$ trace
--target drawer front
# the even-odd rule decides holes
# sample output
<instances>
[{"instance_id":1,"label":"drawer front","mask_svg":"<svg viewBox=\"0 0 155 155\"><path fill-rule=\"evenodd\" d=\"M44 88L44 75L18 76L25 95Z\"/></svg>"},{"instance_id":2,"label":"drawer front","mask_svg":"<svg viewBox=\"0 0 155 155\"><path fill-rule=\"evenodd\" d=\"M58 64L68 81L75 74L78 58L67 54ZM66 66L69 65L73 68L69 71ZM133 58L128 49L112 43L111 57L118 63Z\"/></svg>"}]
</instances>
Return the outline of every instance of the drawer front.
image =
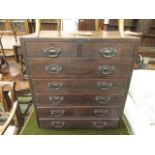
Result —
<instances>
[{"instance_id":1,"label":"drawer front","mask_svg":"<svg viewBox=\"0 0 155 155\"><path fill-rule=\"evenodd\" d=\"M102 118L118 118L120 113L120 107L104 107L98 106L94 107L84 106L80 107L76 106L68 106L70 107L65 106L63 107L37 107L37 111L39 116L40 117L46 118L45 117L51 118L49 117L56 118L67 117L76 116L85 117L85 116L89 117L90 116Z\"/></svg>"},{"instance_id":2,"label":"drawer front","mask_svg":"<svg viewBox=\"0 0 155 155\"><path fill-rule=\"evenodd\" d=\"M36 93L96 93L115 92L119 92L123 93L125 90L127 82L125 79L119 80L121 79L103 79L105 80L99 79L82 79L78 80L74 79L54 79L50 80L46 79L42 80L37 79L39 80L32 80L33 86L34 86L34 90Z\"/></svg>"},{"instance_id":3,"label":"drawer front","mask_svg":"<svg viewBox=\"0 0 155 155\"><path fill-rule=\"evenodd\" d=\"M82 55L85 57L101 57L106 59L110 59L112 58L117 59L121 59L125 58L132 59L135 48L136 47L132 45L128 43L129 44L125 43L115 43L107 42L109 43L99 42L85 42L87 43L83 43L82 51Z\"/></svg>"},{"instance_id":4,"label":"drawer front","mask_svg":"<svg viewBox=\"0 0 155 155\"><path fill-rule=\"evenodd\" d=\"M102 106L100 105L107 106L121 106L123 102L123 92L121 96L121 94L116 95L110 94L103 94L99 93L95 95L84 95L86 94L80 95L74 95L68 94L70 95L62 94L55 94L55 96L52 92L51 94L47 94L37 95L35 97L36 100L35 101L38 106L53 106L51 107L60 106L79 106Z\"/></svg>"},{"instance_id":5,"label":"drawer front","mask_svg":"<svg viewBox=\"0 0 155 155\"><path fill-rule=\"evenodd\" d=\"M34 41L30 42L25 42L26 52L27 52L27 56L33 58L48 58L65 57L76 57L77 55L77 51L78 47L77 43L72 41L68 42L63 42L51 41L47 42L41 41L39 42Z\"/></svg>"},{"instance_id":6,"label":"drawer front","mask_svg":"<svg viewBox=\"0 0 155 155\"><path fill-rule=\"evenodd\" d=\"M38 60L34 59L30 59L29 62L29 67L30 73L32 76L33 77L37 77L42 76L46 77L62 75L96 75L101 76L118 75L129 75L131 72L131 63L127 61L103 61L102 59L96 60L98 59L85 59L79 58L75 59L63 58L65 59L56 59L52 60L48 59L40 59Z\"/></svg>"},{"instance_id":7,"label":"drawer front","mask_svg":"<svg viewBox=\"0 0 155 155\"><path fill-rule=\"evenodd\" d=\"M99 129L104 128L114 128L118 127L119 123L119 120L108 120L110 119L106 120L107 119L101 120L94 120L96 119L91 120L87 120L83 119L79 120L66 120L64 119L60 120L56 119L58 120L50 119L39 119L39 123L41 128L58 128L56 129L63 128L95 128Z\"/></svg>"}]
</instances>

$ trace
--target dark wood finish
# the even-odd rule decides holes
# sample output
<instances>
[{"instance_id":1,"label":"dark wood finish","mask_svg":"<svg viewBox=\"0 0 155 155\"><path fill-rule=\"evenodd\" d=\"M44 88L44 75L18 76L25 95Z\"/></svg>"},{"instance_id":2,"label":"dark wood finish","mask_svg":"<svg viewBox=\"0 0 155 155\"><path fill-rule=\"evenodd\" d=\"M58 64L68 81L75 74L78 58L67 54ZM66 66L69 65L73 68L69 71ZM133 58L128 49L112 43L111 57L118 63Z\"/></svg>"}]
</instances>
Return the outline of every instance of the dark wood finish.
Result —
<instances>
[{"instance_id":1,"label":"dark wood finish","mask_svg":"<svg viewBox=\"0 0 155 155\"><path fill-rule=\"evenodd\" d=\"M151 28L152 20L150 19L139 19L137 24L137 28L136 31L144 33L142 34L145 35L149 34L150 28Z\"/></svg>"},{"instance_id":2,"label":"dark wood finish","mask_svg":"<svg viewBox=\"0 0 155 155\"><path fill-rule=\"evenodd\" d=\"M132 73L135 58L134 58L140 39L136 37L127 36L121 39L118 32L90 32L90 34L83 32L70 33L64 32L41 32L39 38L35 38L33 34L28 37L21 38L21 44L28 75L35 105L37 116L39 126L43 128L113 128L118 127L124 107ZM44 54L44 48L50 53L50 56ZM61 48L61 52L59 52L58 48Z\"/></svg>"},{"instance_id":3,"label":"dark wood finish","mask_svg":"<svg viewBox=\"0 0 155 155\"><path fill-rule=\"evenodd\" d=\"M147 46L149 47L145 46L141 46L138 50L138 54L141 54L142 56L155 58L155 47L151 47Z\"/></svg>"},{"instance_id":4,"label":"dark wood finish","mask_svg":"<svg viewBox=\"0 0 155 155\"><path fill-rule=\"evenodd\" d=\"M78 119L74 119L76 120L72 119L68 120L64 119L64 118L60 120L61 119L41 119L43 118L39 119L39 124L41 128L58 128L56 129L63 128L96 128L100 129L105 128L114 128L118 127L119 123L119 121L118 120L108 119L94 119L96 118L90 119L90 118L85 120L85 119L82 118Z\"/></svg>"},{"instance_id":5,"label":"dark wood finish","mask_svg":"<svg viewBox=\"0 0 155 155\"><path fill-rule=\"evenodd\" d=\"M49 93L48 91L48 94L42 94L44 93L38 94L36 93L35 97L36 101L36 104L39 106L50 106L54 107L58 106L62 107L60 106L121 106L122 103L123 105L123 93L118 93L118 91L116 95L116 92L112 94L111 92L109 95L109 92L104 93L102 92L94 94L82 94L84 93L79 94L75 94L55 93Z\"/></svg>"},{"instance_id":6,"label":"dark wood finish","mask_svg":"<svg viewBox=\"0 0 155 155\"><path fill-rule=\"evenodd\" d=\"M79 106L81 107L75 106L65 106L60 108L58 107L37 107L37 111L39 115L39 117L43 118L46 117L50 118L53 117L55 118L66 117L78 116L83 117L90 117L90 116L102 118L118 118L120 113L120 107L103 107L98 106L94 107L88 106Z\"/></svg>"},{"instance_id":7,"label":"dark wood finish","mask_svg":"<svg viewBox=\"0 0 155 155\"><path fill-rule=\"evenodd\" d=\"M71 59L66 58L62 59L53 59L51 62L51 59L29 59L30 73L33 78L44 76L48 77L56 75L98 75L102 75L103 77L109 75L129 75L130 73L131 63L132 62L127 59L123 60L124 59L120 59L116 61L110 61L107 59L103 61L102 59L97 59L79 58ZM106 68L104 69L104 66L108 66L109 74L108 73L104 73L104 71ZM51 71L51 68L55 68L56 66L56 71ZM103 68L99 69L100 66L103 66ZM38 66L39 64L39 68ZM47 66L47 70L46 68ZM103 73L102 71L103 69Z\"/></svg>"},{"instance_id":8,"label":"dark wood finish","mask_svg":"<svg viewBox=\"0 0 155 155\"><path fill-rule=\"evenodd\" d=\"M78 26L78 30L82 31L85 30L90 31L95 30L96 26L95 28L95 19L79 19ZM99 30L103 30L104 28L104 19L99 19Z\"/></svg>"},{"instance_id":9,"label":"dark wood finish","mask_svg":"<svg viewBox=\"0 0 155 155\"><path fill-rule=\"evenodd\" d=\"M106 49L115 50L117 54L108 58L128 58L132 56L134 50L134 46L133 45L131 49L131 44L125 43L115 43L110 41L106 43L104 41L96 42L90 42L86 41L82 44L78 43L80 42L70 41L66 41L68 42L62 41L54 41L38 42L32 41L34 42L27 42L25 43L27 54L28 57L33 58L51 58L53 55L58 58L61 57L76 57L80 55L80 57L96 57L105 58L103 54L99 51L102 50ZM54 54L52 55L50 52L51 49L55 50ZM80 45L81 51L79 51L81 54L82 55L78 54L78 49ZM58 51L58 50L60 50L59 54Z\"/></svg>"},{"instance_id":10,"label":"dark wood finish","mask_svg":"<svg viewBox=\"0 0 155 155\"><path fill-rule=\"evenodd\" d=\"M53 30L51 31L56 30L56 32L59 28L59 20L62 20L60 19L40 19L41 28L40 26L41 30L41 31L46 30L50 31ZM32 19L31 24L33 31L34 33L35 31L35 29L36 27L35 28L36 20Z\"/></svg>"},{"instance_id":11,"label":"dark wood finish","mask_svg":"<svg viewBox=\"0 0 155 155\"><path fill-rule=\"evenodd\" d=\"M95 19L80 19L78 23L78 29L81 30L95 30Z\"/></svg>"},{"instance_id":12,"label":"dark wood finish","mask_svg":"<svg viewBox=\"0 0 155 155\"><path fill-rule=\"evenodd\" d=\"M57 79L49 80L45 79L43 80L32 80L33 85L34 87L34 91L37 93L75 93L79 93L77 92L84 93L93 93L116 92L124 92L126 86L127 80L117 79L79 79Z\"/></svg>"},{"instance_id":13,"label":"dark wood finish","mask_svg":"<svg viewBox=\"0 0 155 155\"><path fill-rule=\"evenodd\" d=\"M55 50L55 55L57 55L56 57L76 57L77 55L77 42L72 41L68 42L61 42L63 41L59 42L55 41L43 42L39 42L40 41L36 42L27 42L25 43L27 54L28 57L37 58L45 58L43 57L47 58L52 56L51 52L50 54L50 49L54 48L56 51ZM58 56L57 53L59 49L60 51L60 53L58 53Z\"/></svg>"},{"instance_id":14,"label":"dark wood finish","mask_svg":"<svg viewBox=\"0 0 155 155\"><path fill-rule=\"evenodd\" d=\"M99 41L101 42L97 41L99 42L86 42L83 44L82 51L83 51L82 56L85 57L96 57L105 58L100 52L101 49L112 49L116 51L116 55L115 55L111 57L109 57L109 59L113 58L114 59L120 59L120 57L123 61L123 58L128 58L128 60L133 57L132 56L134 51L134 46L131 47L131 44L125 43L121 43L115 42L117 43L111 42L110 41L106 43L103 41L104 42Z\"/></svg>"}]
</instances>

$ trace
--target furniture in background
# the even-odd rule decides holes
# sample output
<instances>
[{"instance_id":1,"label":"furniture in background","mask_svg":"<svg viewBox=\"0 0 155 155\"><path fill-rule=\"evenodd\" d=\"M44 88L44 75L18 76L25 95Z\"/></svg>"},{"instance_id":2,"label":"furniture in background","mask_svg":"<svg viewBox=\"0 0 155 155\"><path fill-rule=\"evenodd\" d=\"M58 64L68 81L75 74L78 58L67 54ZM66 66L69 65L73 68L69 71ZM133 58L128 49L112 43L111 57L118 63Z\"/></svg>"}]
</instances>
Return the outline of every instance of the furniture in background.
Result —
<instances>
[{"instance_id":1,"label":"furniture in background","mask_svg":"<svg viewBox=\"0 0 155 155\"><path fill-rule=\"evenodd\" d=\"M61 19L35 19L37 20L32 20L32 22L31 22L33 26L33 30L35 30L32 32L36 32L36 36L38 36L40 31L43 30L48 31L46 30L51 30L60 31L61 29Z\"/></svg>"},{"instance_id":2,"label":"furniture in background","mask_svg":"<svg viewBox=\"0 0 155 155\"><path fill-rule=\"evenodd\" d=\"M121 38L119 32L105 32L105 36L103 32L93 32L89 31L85 32L70 33L62 32L42 32L42 30L37 38L33 35L21 38L21 45L27 72L30 83L38 121L40 127L45 128L114 128L118 127L123 111L131 76L134 63L134 57L140 40L138 37L128 36Z\"/></svg>"},{"instance_id":3,"label":"furniture in background","mask_svg":"<svg viewBox=\"0 0 155 155\"><path fill-rule=\"evenodd\" d=\"M105 29L104 28L104 19L79 19L78 22L78 30L81 31L87 31L85 30L90 31L94 31L95 30L96 31Z\"/></svg>"},{"instance_id":4,"label":"furniture in background","mask_svg":"<svg viewBox=\"0 0 155 155\"><path fill-rule=\"evenodd\" d=\"M7 57L4 51L3 45L4 42L5 41L5 49L7 45L8 48L10 44L11 47L11 42L9 45L10 37L12 37L13 36L8 36L8 38L2 42L0 42L1 48L1 54L2 52L1 59L1 68L0 70L1 74L1 78L0 85L4 85L0 94L2 96L2 100L4 111L3 115L9 116L9 118L4 125L4 129L8 126L13 118L13 115L14 117L16 106L18 109L18 117L20 122L20 126L18 126L18 130L23 125L25 118L25 117L27 113L30 108L32 101L31 99L28 101L21 101L16 103L15 108L14 107L14 106L12 107L12 103L10 103L12 99L13 98L9 99L8 92L10 92L10 90L5 88L6 86L7 85L16 83L16 85L14 85L13 84L11 93L14 92L14 95L16 92L16 97L18 101L19 101L18 96L22 97L22 100L24 100L23 99L25 95L27 99L28 98L25 91L29 90L29 86L27 81L19 78L21 73L22 73L21 70L20 64L18 64L15 60L15 58L13 61L13 56L11 60L10 59L7 52ZM9 113L6 114L6 111L10 111L11 110L11 113L7 114ZM10 96L15 98L15 95ZM13 109L10 109L11 106ZM12 46L14 45L12 42ZM14 38L12 38L14 40L15 42ZM18 104L18 108L17 106Z\"/></svg>"},{"instance_id":5,"label":"furniture in background","mask_svg":"<svg viewBox=\"0 0 155 155\"><path fill-rule=\"evenodd\" d=\"M8 34L12 34L11 31L15 29L17 34L17 35L21 35L28 34L32 31L30 31L30 27L29 23L30 24L28 19L0 19L0 33L5 31L7 33L8 31Z\"/></svg>"},{"instance_id":6,"label":"furniture in background","mask_svg":"<svg viewBox=\"0 0 155 155\"><path fill-rule=\"evenodd\" d=\"M60 25L58 24L60 24L59 21L60 23L59 19L40 19L41 26L41 30L59 30Z\"/></svg>"},{"instance_id":7,"label":"furniture in background","mask_svg":"<svg viewBox=\"0 0 155 155\"><path fill-rule=\"evenodd\" d=\"M90 30L90 29L94 31L100 31L106 27L106 26L103 22L103 18L102 20L100 19L94 19L93 21L93 19L89 20L88 19L86 20L79 20L79 22L75 24L78 24L78 28L77 30L77 26L74 25L75 27L76 32L78 30ZM124 37L124 19L118 19L118 29L121 37ZM35 22L35 29L36 37L38 37L41 30L41 19L37 19ZM57 31L65 31L65 29L63 29L63 20L59 19L57 19ZM84 23L86 22L86 23L89 22L87 23L91 22L92 24L92 20L94 23L94 27L92 29L92 25L90 23L91 26L90 27L86 27L90 24L85 24L87 25L84 24L84 29L83 29L83 25L81 28L79 23L85 21ZM69 31L68 28L67 31Z\"/></svg>"},{"instance_id":8,"label":"furniture in background","mask_svg":"<svg viewBox=\"0 0 155 155\"><path fill-rule=\"evenodd\" d=\"M3 116L3 120L1 121L4 121L4 123L0 125L0 135L4 134L7 135L14 135L18 133L18 125L16 124L12 124L12 122L16 114L16 111L18 106L18 102L16 101L15 101L12 106L12 108L10 112L0 112L0 119L2 119ZM4 118L5 117L7 118ZM7 120L4 120L5 119Z\"/></svg>"},{"instance_id":9,"label":"furniture in background","mask_svg":"<svg viewBox=\"0 0 155 155\"><path fill-rule=\"evenodd\" d=\"M13 82L0 81L0 134L17 134L18 131L20 127L19 109L18 102L15 98L15 83Z\"/></svg>"}]
</instances>

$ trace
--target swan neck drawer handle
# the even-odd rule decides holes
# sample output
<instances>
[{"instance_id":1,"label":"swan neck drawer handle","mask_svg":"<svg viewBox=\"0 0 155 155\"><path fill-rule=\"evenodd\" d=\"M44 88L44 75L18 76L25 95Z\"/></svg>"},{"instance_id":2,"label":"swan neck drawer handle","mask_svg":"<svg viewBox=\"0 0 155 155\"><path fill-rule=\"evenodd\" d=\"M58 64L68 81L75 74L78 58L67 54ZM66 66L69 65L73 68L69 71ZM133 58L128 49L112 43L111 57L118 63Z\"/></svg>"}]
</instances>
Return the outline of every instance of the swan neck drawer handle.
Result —
<instances>
[{"instance_id":1,"label":"swan neck drawer handle","mask_svg":"<svg viewBox=\"0 0 155 155\"><path fill-rule=\"evenodd\" d=\"M50 115L51 115L55 117L62 117L64 115L65 111L64 109L53 109L55 110L50 110Z\"/></svg>"},{"instance_id":2,"label":"swan neck drawer handle","mask_svg":"<svg viewBox=\"0 0 155 155\"><path fill-rule=\"evenodd\" d=\"M118 51L114 49L106 48L104 49L102 49L98 50L99 53L102 57L109 58L116 56L118 53Z\"/></svg>"},{"instance_id":3,"label":"swan neck drawer handle","mask_svg":"<svg viewBox=\"0 0 155 155\"><path fill-rule=\"evenodd\" d=\"M102 66L98 66L98 70L99 70L101 74L105 75L109 75L112 74L115 68L113 65L100 65Z\"/></svg>"},{"instance_id":4,"label":"swan neck drawer handle","mask_svg":"<svg viewBox=\"0 0 155 155\"><path fill-rule=\"evenodd\" d=\"M60 48L50 47L51 48L43 49L43 51L45 54L45 55L49 57L54 58L59 56L61 52L61 49Z\"/></svg>"},{"instance_id":5,"label":"swan neck drawer handle","mask_svg":"<svg viewBox=\"0 0 155 155\"><path fill-rule=\"evenodd\" d=\"M64 98L63 96L49 96L49 101L54 104L61 104L63 102Z\"/></svg>"},{"instance_id":6,"label":"swan neck drawer handle","mask_svg":"<svg viewBox=\"0 0 155 155\"><path fill-rule=\"evenodd\" d=\"M51 127L58 128L63 128L65 124L65 121L52 121L51 123Z\"/></svg>"},{"instance_id":7,"label":"swan neck drawer handle","mask_svg":"<svg viewBox=\"0 0 155 155\"><path fill-rule=\"evenodd\" d=\"M54 64L50 64L45 66L45 71L46 71L51 74L56 74L60 72L61 70L62 72L62 68L61 65Z\"/></svg>"},{"instance_id":8,"label":"swan neck drawer handle","mask_svg":"<svg viewBox=\"0 0 155 155\"><path fill-rule=\"evenodd\" d=\"M110 96L96 96L95 99L97 102L97 103L101 104L105 104L110 102L111 98Z\"/></svg>"},{"instance_id":9,"label":"swan neck drawer handle","mask_svg":"<svg viewBox=\"0 0 155 155\"><path fill-rule=\"evenodd\" d=\"M108 121L94 121L93 124L94 127L97 128L102 128L106 127L108 123L106 122Z\"/></svg>"},{"instance_id":10,"label":"swan neck drawer handle","mask_svg":"<svg viewBox=\"0 0 155 155\"><path fill-rule=\"evenodd\" d=\"M109 82L97 82L97 87L102 90L109 89L113 87L113 83Z\"/></svg>"},{"instance_id":11,"label":"swan neck drawer handle","mask_svg":"<svg viewBox=\"0 0 155 155\"><path fill-rule=\"evenodd\" d=\"M63 82L52 82L48 83L48 88L58 90L63 87Z\"/></svg>"}]
</instances>

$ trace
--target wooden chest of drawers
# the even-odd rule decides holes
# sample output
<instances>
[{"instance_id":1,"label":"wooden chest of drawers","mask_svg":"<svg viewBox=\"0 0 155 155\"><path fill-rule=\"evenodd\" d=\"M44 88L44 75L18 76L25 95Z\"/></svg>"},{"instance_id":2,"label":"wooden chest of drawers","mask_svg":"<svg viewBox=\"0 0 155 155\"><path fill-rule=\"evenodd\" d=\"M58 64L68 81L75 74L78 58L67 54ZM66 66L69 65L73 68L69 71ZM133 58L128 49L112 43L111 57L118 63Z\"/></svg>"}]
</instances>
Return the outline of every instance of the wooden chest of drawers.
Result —
<instances>
[{"instance_id":1,"label":"wooden chest of drawers","mask_svg":"<svg viewBox=\"0 0 155 155\"><path fill-rule=\"evenodd\" d=\"M28 74L34 101L39 126L43 128L113 128L118 127L122 114L130 82L134 63L135 52L140 42L139 38L129 36L121 39L118 32L90 32L91 34L87 36L86 35L76 34L61 32L41 32L40 37L36 38L32 35L27 37L21 38L21 45Z\"/></svg>"}]
</instances>

